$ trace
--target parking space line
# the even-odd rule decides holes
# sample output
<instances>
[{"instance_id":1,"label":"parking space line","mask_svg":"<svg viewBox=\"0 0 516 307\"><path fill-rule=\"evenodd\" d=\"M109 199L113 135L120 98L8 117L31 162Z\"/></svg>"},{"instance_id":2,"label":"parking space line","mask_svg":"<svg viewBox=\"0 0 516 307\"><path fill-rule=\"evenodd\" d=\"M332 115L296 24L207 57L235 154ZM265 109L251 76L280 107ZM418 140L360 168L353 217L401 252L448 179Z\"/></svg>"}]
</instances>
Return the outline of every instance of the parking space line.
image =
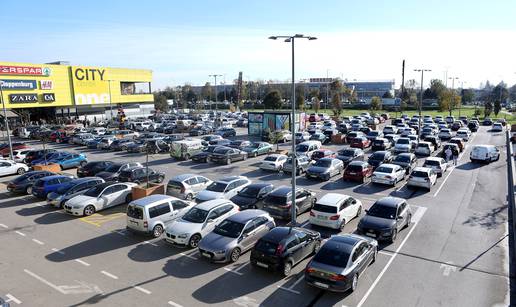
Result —
<instances>
[{"instance_id":1,"label":"parking space line","mask_svg":"<svg viewBox=\"0 0 516 307\"><path fill-rule=\"evenodd\" d=\"M390 256L394 256L394 253L380 250L379 252L378 250L378 253L383 255Z\"/></svg>"},{"instance_id":2,"label":"parking space line","mask_svg":"<svg viewBox=\"0 0 516 307\"><path fill-rule=\"evenodd\" d=\"M27 235L19 231L15 231L15 233L21 236L25 237Z\"/></svg>"},{"instance_id":3,"label":"parking space line","mask_svg":"<svg viewBox=\"0 0 516 307\"><path fill-rule=\"evenodd\" d=\"M125 236L126 235L126 231L125 230L121 231L116 230L112 231L120 235Z\"/></svg>"},{"instance_id":4,"label":"parking space line","mask_svg":"<svg viewBox=\"0 0 516 307\"><path fill-rule=\"evenodd\" d=\"M423 207L419 207L417 211L413 214L412 220L414 223L407 235L398 247L394 253L394 254L389 260L378 276L359 302L356 307L361 307L365 302L380 280L392 263L404 245L407 241L421 219L425 212L426 212L427 208Z\"/></svg>"},{"instance_id":5,"label":"parking space line","mask_svg":"<svg viewBox=\"0 0 516 307\"><path fill-rule=\"evenodd\" d=\"M194 260L198 260L200 258L192 256L198 254L198 251L196 251L190 254L187 254L182 252L180 253L181 255Z\"/></svg>"},{"instance_id":6,"label":"parking space line","mask_svg":"<svg viewBox=\"0 0 516 307\"><path fill-rule=\"evenodd\" d=\"M80 259L75 259L75 261L85 266L90 266L90 264Z\"/></svg>"},{"instance_id":7,"label":"parking space line","mask_svg":"<svg viewBox=\"0 0 516 307\"><path fill-rule=\"evenodd\" d=\"M297 294L299 295L300 293L299 291L293 290L294 287L301 282L304 278L304 274L302 273L300 277L290 286L289 287L285 287L278 285L277 287L280 289Z\"/></svg>"},{"instance_id":8,"label":"parking space line","mask_svg":"<svg viewBox=\"0 0 516 307\"><path fill-rule=\"evenodd\" d=\"M8 226L4 224L0 224L0 227L7 229L8 227Z\"/></svg>"},{"instance_id":9,"label":"parking space line","mask_svg":"<svg viewBox=\"0 0 516 307\"><path fill-rule=\"evenodd\" d=\"M134 288L148 295L150 295L152 292L144 288L138 286L134 286Z\"/></svg>"},{"instance_id":10,"label":"parking space line","mask_svg":"<svg viewBox=\"0 0 516 307\"><path fill-rule=\"evenodd\" d=\"M168 304L175 307L183 307L183 306L172 301L168 301Z\"/></svg>"},{"instance_id":11,"label":"parking space line","mask_svg":"<svg viewBox=\"0 0 516 307\"><path fill-rule=\"evenodd\" d=\"M229 272L233 273L240 276L244 275L243 273L239 272L241 269L249 264L249 262L247 262L240 265L235 269L231 269L231 268L224 267L224 271L225 270Z\"/></svg>"},{"instance_id":12,"label":"parking space line","mask_svg":"<svg viewBox=\"0 0 516 307\"><path fill-rule=\"evenodd\" d=\"M449 170L448 174L441 183L441 184L437 190L434 194L433 197L436 197L444 185L447 180L450 176L455 168L456 167L452 166L450 172Z\"/></svg>"},{"instance_id":13,"label":"parking space line","mask_svg":"<svg viewBox=\"0 0 516 307\"><path fill-rule=\"evenodd\" d=\"M44 245L44 242L38 240L34 238L33 237L32 241L40 245Z\"/></svg>"},{"instance_id":14,"label":"parking space line","mask_svg":"<svg viewBox=\"0 0 516 307\"><path fill-rule=\"evenodd\" d=\"M52 248L51 250L59 254L63 255L66 253L56 248Z\"/></svg>"},{"instance_id":15,"label":"parking space line","mask_svg":"<svg viewBox=\"0 0 516 307\"><path fill-rule=\"evenodd\" d=\"M19 304L23 303L21 301L12 295L8 293L7 295L6 293L6 297L9 298L5 301L6 303L13 302L19 305Z\"/></svg>"},{"instance_id":16,"label":"parking space line","mask_svg":"<svg viewBox=\"0 0 516 307\"><path fill-rule=\"evenodd\" d=\"M101 271L101 273L113 279L118 279L118 278L117 276L110 273L106 271Z\"/></svg>"}]
</instances>

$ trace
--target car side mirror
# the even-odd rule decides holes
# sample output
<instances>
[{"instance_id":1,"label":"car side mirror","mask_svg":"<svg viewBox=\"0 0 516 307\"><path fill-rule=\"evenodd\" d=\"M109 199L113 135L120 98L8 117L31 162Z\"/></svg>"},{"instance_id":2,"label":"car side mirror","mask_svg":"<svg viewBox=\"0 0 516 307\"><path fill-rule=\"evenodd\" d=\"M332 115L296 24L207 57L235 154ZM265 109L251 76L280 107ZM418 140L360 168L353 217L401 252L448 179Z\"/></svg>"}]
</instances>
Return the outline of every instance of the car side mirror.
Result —
<instances>
[{"instance_id":1,"label":"car side mirror","mask_svg":"<svg viewBox=\"0 0 516 307\"><path fill-rule=\"evenodd\" d=\"M366 214L369 213L369 209L366 209L364 210Z\"/></svg>"},{"instance_id":2,"label":"car side mirror","mask_svg":"<svg viewBox=\"0 0 516 307\"><path fill-rule=\"evenodd\" d=\"M398 221L399 220L404 218L402 217L404 216L401 215L397 216Z\"/></svg>"},{"instance_id":3,"label":"car side mirror","mask_svg":"<svg viewBox=\"0 0 516 307\"><path fill-rule=\"evenodd\" d=\"M214 221L214 219L211 219L211 218L207 220L207 223L213 223Z\"/></svg>"},{"instance_id":4,"label":"car side mirror","mask_svg":"<svg viewBox=\"0 0 516 307\"><path fill-rule=\"evenodd\" d=\"M249 238L249 234L247 233L243 233L241 237L243 239L247 238L248 236Z\"/></svg>"}]
</instances>

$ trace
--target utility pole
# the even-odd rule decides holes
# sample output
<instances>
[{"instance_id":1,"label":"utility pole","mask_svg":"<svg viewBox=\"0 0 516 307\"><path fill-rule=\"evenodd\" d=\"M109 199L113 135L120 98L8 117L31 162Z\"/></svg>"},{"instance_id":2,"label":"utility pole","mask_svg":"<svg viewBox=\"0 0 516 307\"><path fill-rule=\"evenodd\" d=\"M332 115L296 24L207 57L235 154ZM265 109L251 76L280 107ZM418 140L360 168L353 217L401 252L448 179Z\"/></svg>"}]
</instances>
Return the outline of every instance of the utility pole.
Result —
<instances>
[{"instance_id":1,"label":"utility pole","mask_svg":"<svg viewBox=\"0 0 516 307\"><path fill-rule=\"evenodd\" d=\"M217 77L223 76L219 74L213 74L208 76L213 77L214 77L215 93L215 127L218 127L218 114L217 97Z\"/></svg>"},{"instance_id":2,"label":"utility pole","mask_svg":"<svg viewBox=\"0 0 516 307\"><path fill-rule=\"evenodd\" d=\"M13 160L14 155L13 157L12 141L11 139L9 125L6 111L5 102L3 98L3 93L2 86L3 88L3 83L4 82L0 81L0 102L2 103L4 118L4 122L8 139L8 140L10 159Z\"/></svg>"},{"instance_id":3,"label":"utility pole","mask_svg":"<svg viewBox=\"0 0 516 307\"><path fill-rule=\"evenodd\" d=\"M421 81L420 98L420 102L418 108L419 112L418 127L418 145L420 141L421 130L422 116L422 112L423 92L423 88L424 72L429 72L432 70L428 69L420 68L422 69L414 69L415 72L421 72Z\"/></svg>"},{"instance_id":4,"label":"utility pole","mask_svg":"<svg viewBox=\"0 0 516 307\"><path fill-rule=\"evenodd\" d=\"M452 101L450 102L449 109L449 116L452 116L452 112L453 106L455 102L455 94L454 81L460 79L457 77L450 77L449 79L453 80L452 81ZM459 109L460 111L460 108Z\"/></svg>"},{"instance_id":5,"label":"utility pole","mask_svg":"<svg viewBox=\"0 0 516 307\"><path fill-rule=\"evenodd\" d=\"M329 83L330 85L329 76L329 69L327 69L326 72L326 76L327 80L326 85L326 92L325 107L326 111L328 109L329 93Z\"/></svg>"},{"instance_id":6,"label":"utility pole","mask_svg":"<svg viewBox=\"0 0 516 307\"><path fill-rule=\"evenodd\" d=\"M400 104L399 109L400 107L400 114L401 112L401 104L403 101L404 90L404 86L405 68L405 58L402 62L402 80L401 87L400 100ZM396 112L396 116L397 118L397 114ZM395 109L398 110L398 108Z\"/></svg>"}]
</instances>

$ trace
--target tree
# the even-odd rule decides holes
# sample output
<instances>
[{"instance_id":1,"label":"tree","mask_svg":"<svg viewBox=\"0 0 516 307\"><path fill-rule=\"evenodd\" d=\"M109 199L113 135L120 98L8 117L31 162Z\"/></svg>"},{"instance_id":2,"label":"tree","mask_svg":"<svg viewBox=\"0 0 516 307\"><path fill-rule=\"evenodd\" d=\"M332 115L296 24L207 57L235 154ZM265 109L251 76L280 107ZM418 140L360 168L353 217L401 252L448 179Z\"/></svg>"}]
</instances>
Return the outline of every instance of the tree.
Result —
<instances>
[{"instance_id":1,"label":"tree","mask_svg":"<svg viewBox=\"0 0 516 307\"><path fill-rule=\"evenodd\" d=\"M468 103L472 103L475 96L473 90L469 89L462 89L461 91L462 101L464 104Z\"/></svg>"},{"instance_id":2,"label":"tree","mask_svg":"<svg viewBox=\"0 0 516 307\"><path fill-rule=\"evenodd\" d=\"M336 92L337 93L334 93L331 99L332 106L332 110L334 114L334 116L340 116L342 112L342 105L340 93Z\"/></svg>"},{"instance_id":3,"label":"tree","mask_svg":"<svg viewBox=\"0 0 516 307\"><path fill-rule=\"evenodd\" d=\"M460 105L461 101L461 96L457 94L454 90L448 89L444 90L446 91L441 92L438 98L438 103L440 112L441 111L449 111L450 117L451 115L453 110L457 108Z\"/></svg>"},{"instance_id":4,"label":"tree","mask_svg":"<svg viewBox=\"0 0 516 307\"><path fill-rule=\"evenodd\" d=\"M312 97L312 106L316 114L317 113L318 113L320 109L320 99L318 97L314 97L313 99Z\"/></svg>"},{"instance_id":5,"label":"tree","mask_svg":"<svg viewBox=\"0 0 516 307\"><path fill-rule=\"evenodd\" d=\"M270 90L264 98L263 104L266 109L271 109L275 110L277 109L281 109L283 103L281 95L279 91L277 90Z\"/></svg>"},{"instance_id":6,"label":"tree","mask_svg":"<svg viewBox=\"0 0 516 307\"><path fill-rule=\"evenodd\" d=\"M507 100L509 96L509 92L505 83L501 82L491 90L490 100L496 102L498 102L497 101L501 103Z\"/></svg>"},{"instance_id":7,"label":"tree","mask_svg":"<svg viewBox=\"0 0 516 307\"><path fill-rule=\"evenodd\" d=\"M370 109L370 110L374 111L381 110L382 106L382 101L380 97L376 96L375 96L371 98Z\"/></svg>"},{"instance_id":8,"label":"tree","mask_svg":"<svg viewBox=\"0 0 516 307\"><path fill-rule=\"evenodd\" d=\"M202 89L201 90L201 94L203 99L206 100L210 101L211 100L215 97L211 96L213 95L211 86L210 82L206 82Z\"/></svg>"},{"instance_id":9,"label":"tree","mask_svg":"<svg viewBox=\"0 0 516 307\"><path fill-rule=\"evenodd\" d=\"M513 86L509 88L509 97L510 101L515 102L516 102L516 85L513 85Z\"/></svg>"},{"instance_id":10,"label":"tree","mask_svg":"<svg viewBox=\"0 0 516 307\"><path fill-rule=\"evenodd\" d=\"M305 89L303 85L301 85L296 87L296 108L300 110L304 110L305 108Z\"/></svg>"},{"instance_id":11,"label":"tree","mask_svg":"<svg viewBox=\"0 0 516 307\"><path fill-rule=\"evenodd\" d=\"M487 101L485 104L484 109L484 115L485 117L489 117L493 110L493 105L491 101Z\"/></svg>"},{"instance_id":12,"label":"tree","mask_svg":"<svg viewBox=\"0 0 516 307\"><path fill-rule=\"evenodd\" d=\"M167 112L169 109L169 108L166 96L162 94L155 93L154 96L154 105L156 110L159 110L163 112Z\"/></svg>"},{"instance_id":13,"label":"tree","mask_svg":"<svg viewBox=\"0 0 516 307\"><path fill-rule=\"evenodd\" d=\"M501 106L501 102L498 100L497 99L494 103L493 114L494 112L495 116L497 116L499 112L500 112L502 107Z\"/></svg>"},{"instance_id":14,"label":"tree","mask_svg":"<svg viewBox=\"0 0 516 307\"><path fill-rule=\"evenodd\" d=\"M445 91L446 91L446 87L442 82L441 80L437 79L432 79L430 82L430 87L423 92L423 99L438 99L441 94Z\"/></svg>"},{"instance_id":15,"label":"tree","mask_svg":"<svg viewBox=\"0 0 516 307\"><path fill-rule=\"evenodd\" d=\"M390 91L386 91L383 95L382 98L394 98L391 92Z\"/></svg>"}]
</instances>

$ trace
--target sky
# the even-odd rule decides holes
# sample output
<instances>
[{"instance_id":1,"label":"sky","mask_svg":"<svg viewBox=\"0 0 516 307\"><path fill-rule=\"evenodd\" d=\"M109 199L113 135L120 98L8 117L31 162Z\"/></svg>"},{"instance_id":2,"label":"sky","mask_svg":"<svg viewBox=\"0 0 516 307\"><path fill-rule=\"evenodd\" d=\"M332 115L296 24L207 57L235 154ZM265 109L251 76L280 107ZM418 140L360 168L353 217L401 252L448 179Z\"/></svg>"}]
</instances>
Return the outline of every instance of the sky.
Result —
<instances>
[{"instance_id":1,"label":"sky","mask_svg":"<svg viewBox=\"0 0 516 307\"><path fill-rule=\"evenodd\" d=\"M464 87L478 87L487 80L495 84L502 80L511 85L516 83L516 0L477 1L451 0L403 1L399 0L327 1L273 1L269 0L253 1L173 1L169 0L135 1L103 0L76 1L50 0L46 1L27 0L23 1L3 1L0 12L0 26L3 33L0 46L0 61L39 63L61 60L69 61L73 65L81 65L151 69L153 73L153 89L189 84L198 85L214 81L209 74L221 74L217 81L231 84L241 70L245 80L291 80L291 45L279 40L275 41L267 39L270 35L293 35L298 33L318 37L314 41L296 40L295 51L296 80L327 76L351 80L394 80L400 86L402 59L406 60L405 80L416 79L419 84L421 76L413 70L423 68L432 70L425 74L424 85L433 78L459 77L452 85L451 79L447 86Z\"/></svg>"}]
</instances>

